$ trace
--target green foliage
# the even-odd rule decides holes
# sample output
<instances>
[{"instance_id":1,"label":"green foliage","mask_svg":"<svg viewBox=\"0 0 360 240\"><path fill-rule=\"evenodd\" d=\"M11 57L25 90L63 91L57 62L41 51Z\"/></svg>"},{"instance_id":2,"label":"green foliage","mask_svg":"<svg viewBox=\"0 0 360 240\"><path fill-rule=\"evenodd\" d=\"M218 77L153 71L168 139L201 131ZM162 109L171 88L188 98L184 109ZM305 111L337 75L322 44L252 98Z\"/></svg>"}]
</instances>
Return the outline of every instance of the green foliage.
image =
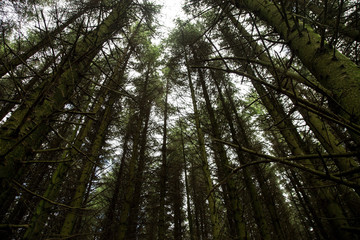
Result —
<instances>
[{"instance_id":1,"label":"green foliage","mask_svg":"<svg viewBox=\"0 0 360 240\"><path fill-rule=\"evenodd\" d=\"M0 98L15 100L23 104L13 104L0 128L1 154L0 174L1 180L0 223L29 224L27 232L37 231L32 239L60 237L114 239L120 236L129 239L160 239L159 221L165 220L163 231L166 239L310 239L321 240L338 230L345 234L343 227L359 227L357 207L359 202L358 162L349 150L357 141L341 125L343 119L327 105L337 91L319 92L309 84L299 92L296 80L302 77L301 85L314 78L306 65L297 56L313 57L311 51L290 51L289 46L298 42L315 51L317 59L324 60L320 55L326 54L331 66L339 66L340 70L329 69L341 75L346 73L346 65L339 65L345 59L330 49L322 51L316 41L331 40L334 48L346 48L355 56L348 42L340 33L332 40L329 35L336 29L327 28L324 36L310 37L325 28L324 15L298 7L302 1L254 1L187 1L184 9L192 18L186 21L178 18L175 27L159 46L152 43L158 28L156 15L161 7L152 1L114 0L94 1L68 0L63 7L61 2L40 0L20 1L4 0L0 6L10 5L22 22L7 17L2 24L4 37L0 47L1 62L6 63L45 37L41 9L50 30L67 20L64 6L72 13L89 6L86 12L30 57L25 59L0 80ZM356 26L356 10L341 11L337 2L327 8L329 16L336 18L338 14L352 26ZM284 95L279 89L292 79L292 98ZM21 25L31 24L23 37L14 38ZM70 204L92 210L68 209L63 212L62 207ZM25 188L14 191L10 183L17 180ZM14 239L22 239L23 231L13 229ZM64 237L59 234L62 225L69 230ZM316 115L318 127L308 120ZM313 115L299 115L308 108ZM266 86L261 97L261 90L256 83ZM291 37L292 41L280 41L281 37ZM165 218L160 217L160 208L164 208ZM274 13L270 19L265 10L270 10ZM338 81L337 86L347 85L346 81ZM337 97L348 97L346 90ZM316 4L324 10L324 1ZM359 85L350 85L349 93ZM165 135L167 146L161 147ZM307 17L317 19L309 24ZM272 97L267 102L263 101L267 95ZM351 122L354 131L359 126ZM70 220L63 224L66 214ZM326 74L320 78L334 78ZM4 40L15 53L4 45ZM167 119L165 132L163 119ZM50 199L53 203L45 201L42 197ZM263 3L252 9L253 4ZM34 85L26 85L34 79Z\"/></svg>"}]
</instances>

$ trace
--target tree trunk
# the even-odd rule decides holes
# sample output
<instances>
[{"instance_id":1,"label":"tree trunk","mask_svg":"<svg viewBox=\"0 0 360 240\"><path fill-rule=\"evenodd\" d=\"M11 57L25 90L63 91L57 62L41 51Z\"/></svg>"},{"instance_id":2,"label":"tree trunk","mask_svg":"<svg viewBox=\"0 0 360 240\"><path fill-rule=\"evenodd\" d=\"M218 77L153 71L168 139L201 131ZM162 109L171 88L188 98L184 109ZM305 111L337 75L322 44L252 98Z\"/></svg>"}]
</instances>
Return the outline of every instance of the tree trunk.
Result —
<instances>
[{"instance_id":1,"label":"tree trunk","mask_svg":"<svg viewBox=\"0 0 360 240\"><path fill-rule=\"evenodd\" d=\"M357 124L360 124L360 90L360 72L357 65L339 52L335 50L335 54L333 57L333 49L326 45L320 48L321 40L320 35L316 34L310 26L304 26L301 30L299 26L303 26L301 21L295 22L290 12L281 12L273 2L265 0L232 0L233 4L240 9L244 8L252 12L258 17L266 22L275 29L288 44L290 48L299 58L302 62L324 87L331 91L333 96L340 106L333 106L339 114Z\"/></svg>"},{"instance_id":2,"label":"tree trunk","mask_svg":"<svg viewBox=\"0 0 360 240\"><path fill-rule=\"evenodd\" d=\"M65 64L62 71L58 72L55 78L44 82L41 87L32 94L12 115L0 129L0 144L2 147L0 150L0 177L3 179L12 179L18 170L21 160L26 154L26 150L22 145L27 143L33 138L40 143L45 134L37 129L48 129L47 121L51 115L63 108L64 105L72 94L76 86L81 80L83 75L88 69L92 60L100 49L103 43L124 26L125 21L126 11L131 3L131 0L126 0L120 2L111 13L98 28L86 35L76 46L74 53L70 55L68 61L71 64Z\"/></svg>"},{"instance_id":3,"label":"tree trunk","mask_svg":"<svg viewBox=\"0 0 360 240\"><path fill-rule=\"evenodd\" d=\"M233 178L229 178L226 182L223 191L224 198L225 204L227 208L227 213L232 234L232 239L240 239L240 235L241 237L245 234L240 232L244 230L242 213L243 211L240 200L240 197L236 194L239 188L236 184ZM213 141L213 145L215 157L215 160L217 164L219 178L220 180L224 179L231 173L230 164L225 150L222 144L216 141ZM211 104L210 99L206 85L202 70L198 69L198 78L202 87L203 95L205 100L207 111L208 112L213 136L217 139L222 139L216 119L214 111Z\"/></svg>"},{"instance_id":4,"label":"tree trunk","mask_svg":"<svg viewBox=\"0 0 360 240\"><path fill-rule=\"evenodd\" d=\"M187 205L186 206L187 214L187 218L189 222L190 240L197 240L197 234L195 234L194 228L193 215L191 210L190 199L190 191L189 187L187 169L187 165L185 149L185 145L183 135L183 129L181 121L180 123L181 139L182 155L184 163L184 173L185 183L186 201Z\"/></svg>"},{"instance_id":5,"label":"tree trunk","mask_svg":"<svg viewBox=\"0 0 360 240\"><path fill-rule=\"evenodd\" d=\"M212 232L214 240L220 239L221 229L221 225L220 220L218 214L218 207L216 201L216 197L214 192L209 192L213 189L213 185L212 181L206 153L204 137L203 133L201 129L199 115L197 108L197 103L196 99L195 92L191 76L190 67L188 63L188 59L187 54L185 50L185 58L188 75L188 79L191 95L193 107L195 122L198 142L200 149L201 164L206 183L207 191L209 195L208 199L210 212L210 217L212 225ZM184 48L185 49L185 45Z\"/></svg>"},{"instance_id":6,"label":"tree trunk","mask_svg":"<svg viewBox=\"0 0 360 240\"><path fill-rule=\"evenodd\" d=\"M166 233L165 224L165 200L166 194L167 172L167 129L168 107L168 97L169 85L169 81L167 78L165 89L166 87L165 98L164 118L163 127L163 139L161 153L162 151L162 157L160 173L160 198L159 213L158 234L158 240L164 240L165 238L165 231Z\"/></svg>"},{"instance_id":7,"label":"tree trunk","mask_svg":"<svg viewBox=\"0 0 360 240\"><path fill-rule=\"evenodd\" d=\"M78 181L74 196L73 197L70 206L73 207L66 215L65 219L60 232L61 236L68 237L73 233L73 229L75 225L77 216L79 210L82 206L88 183L91 175L93 171L94 165L99 163L98 158L100 154L101 149L105 140L105 135L111 120L111 115L113 110L112 107L115 101L114 96L108 101L108 105L104 113L96 133L95 139L93 139L91 148L90 153L89 159L84 159L85 163L84 163L82 172Z\"/></svg>"}]
</instances>

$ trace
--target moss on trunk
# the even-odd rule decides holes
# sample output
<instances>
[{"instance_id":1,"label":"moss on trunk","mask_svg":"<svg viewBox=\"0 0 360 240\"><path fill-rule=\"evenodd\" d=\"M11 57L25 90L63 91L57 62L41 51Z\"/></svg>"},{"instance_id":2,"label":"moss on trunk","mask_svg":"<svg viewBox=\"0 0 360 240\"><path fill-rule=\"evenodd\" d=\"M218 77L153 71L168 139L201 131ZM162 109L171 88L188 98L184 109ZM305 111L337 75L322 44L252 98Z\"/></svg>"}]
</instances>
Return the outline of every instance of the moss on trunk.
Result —
<instances>
[{"instance_id":1,"label":"moss on trunk","mask_svg":"<svg viewBox=\"0 0 360 240\"><path fill-rule=\"evenodd\" d=\"M341 115L357 124L360 124L360 70L358 66L348 58L336 50L333 57L334 50L329 46L325 44L323 48L320 47L321 39L320 35L316 33L310 26L306 25L302 28L303 24L299 19L296 23L289 12L281 13L273 2L265 0L235 0L234 3L238 8L247 9L266 22L275 29L288 44L290 48L322 85L333 93L333 96L337 101L341 107L333 106Z\"/></svg>"}]
</instances>

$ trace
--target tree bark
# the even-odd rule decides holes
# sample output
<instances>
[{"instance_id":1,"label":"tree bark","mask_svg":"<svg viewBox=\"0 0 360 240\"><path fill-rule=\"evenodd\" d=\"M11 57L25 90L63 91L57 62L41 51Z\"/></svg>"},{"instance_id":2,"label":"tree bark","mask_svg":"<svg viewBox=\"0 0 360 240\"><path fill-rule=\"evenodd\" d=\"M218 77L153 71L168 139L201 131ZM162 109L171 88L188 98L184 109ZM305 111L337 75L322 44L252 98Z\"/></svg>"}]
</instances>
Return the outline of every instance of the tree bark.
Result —
<instances>
[{"instance_id":1,"label":"tree bark","mask_svg":"<svg viewBox=\"0 0 360 240\"><path fill-rule=\"evenodd\" d=\"M65 64L63 70L58 72L55 79L49 79L25 101L23 105L18 108L0 129L0 144L2 147L0 150L0 179L10 179L15 175L19 168L20 162L26 154L26 150L22 145L27 143L31 137L41 142L45 134L41 131L37 131L38 128L43 129L48 128L47 121L52 114L61 109L68 100L77 85L81 82L82 76L88 69L92 60L100 49L103 43L125 25L126 13L132 1L126 0L120 2L106 19L100 24L98 28L86 35L76 46L74 53L70 54L69 64Z\"/></svg>"},{"instance_id":2,"label":"tree bark","mask_svg":"<svg viewBox=\"0 0 360 240\"><path fill-rule=\"evenodd\" d=\"M333 49L327 45L320 47L321 41L321 37L309 26L304 25L302 29L299 27L303 25L301 21L296 22L290 12L281 12L273 2L265 0L232 0L231 2L240 9L245 9L250 11L274 28L287 43L290 48L302 62L323 86L332 92L334 98L335 98L341 107L334 106L338 113L345 118L350 120L357 124L360 124L360 72L358 66L345 56L339 52L335 50L335 54L333 57Z\"/></svg>"},{"instance_id":3,"label":"tree bark","mask_svg":"<svg viewBox=\"0 0 360 240\"><path fill-rule=\"evenodd\" d=\"M212 225L212 232L214 240L220 239L221 229L221 225L220 220L218 214L218 207L216 201L216 197L214 193L209 191L212 191L213 185L211 175L208 163L203 132L202 132L200 124L199 113L198 113L196 97L191 75L190 68L188 61L188 57L186 52L186 48L184 45L185 55L185 62L187 69L188 76L187 74L190 89L193 107L195 122L196 129L199 147L200 147L200 155L202 168L206 183L207 192L209 195L208 199L210 212L210 217Z\"/></svg>"}]
</instances>

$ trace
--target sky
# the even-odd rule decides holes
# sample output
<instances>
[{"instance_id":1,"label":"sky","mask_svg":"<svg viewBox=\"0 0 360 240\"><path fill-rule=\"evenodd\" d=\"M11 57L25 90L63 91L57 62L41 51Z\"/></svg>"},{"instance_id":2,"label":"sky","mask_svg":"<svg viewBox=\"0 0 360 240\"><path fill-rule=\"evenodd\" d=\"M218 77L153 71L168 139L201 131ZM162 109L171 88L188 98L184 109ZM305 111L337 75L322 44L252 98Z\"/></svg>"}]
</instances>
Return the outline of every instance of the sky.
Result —
<instances>
[{"instance_id":1,"label":"sky","mask_svg":"<svg viewBox=\"0 0 360 240\"><path fill-rule=\"evenodd\" d=\"M161 26L159 30L160 31L160 35L156 37L153 41L153 43L158 44L160 43L162 39L167 37L167 35L175 26L174 20L179 17L185 17L185 15L182 10L182 5L184 4L185 0L155 0L154 2L163 6L160 13L157 17L158 21Z\"/></svg>"},{"instance_id":2,"label":"sky","mask_svg":"<svg viewBox=\"0 0 360 240\"><path fill-rule=\"evenodd\" d=\"M173 21L176 18L184 15L182 12L182 5L184 4L185 0L157 0L156 3L163 5L163 7L159 16L158 15L160 24L165 26L168 30L174 27L175 25Z\"/></svg>"}]
</instances>

